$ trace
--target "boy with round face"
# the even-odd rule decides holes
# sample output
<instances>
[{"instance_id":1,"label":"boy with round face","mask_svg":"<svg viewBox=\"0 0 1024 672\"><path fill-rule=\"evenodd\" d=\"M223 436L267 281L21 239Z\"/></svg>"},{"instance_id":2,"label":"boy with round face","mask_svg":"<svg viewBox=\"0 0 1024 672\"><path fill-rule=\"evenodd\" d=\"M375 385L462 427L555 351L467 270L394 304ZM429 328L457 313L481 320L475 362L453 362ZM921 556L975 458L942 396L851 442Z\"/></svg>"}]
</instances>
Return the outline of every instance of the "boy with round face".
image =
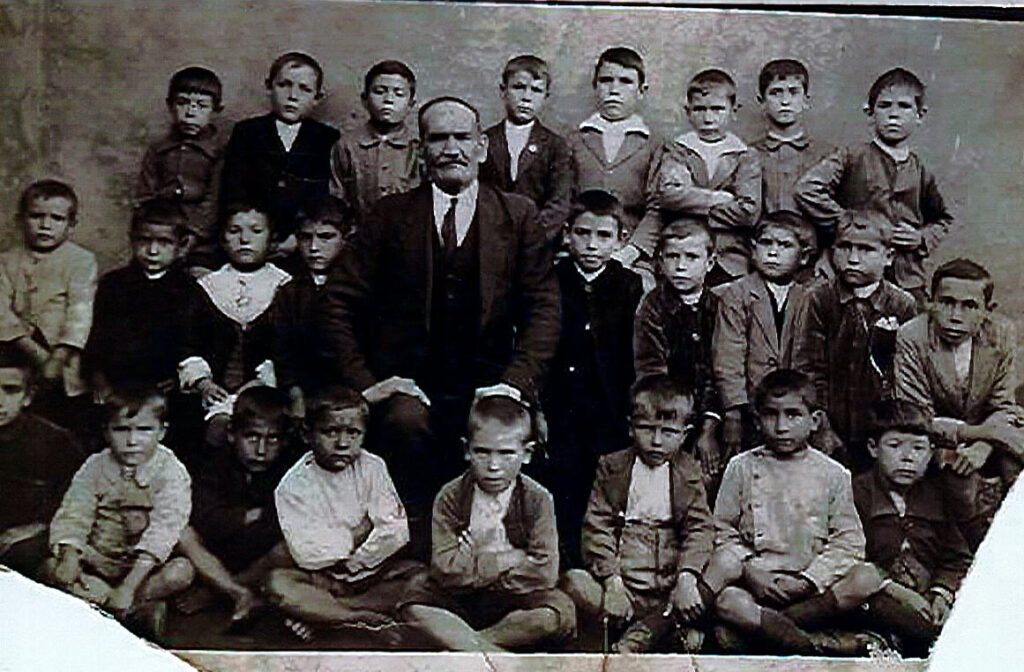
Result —
<instances>
[{"instance_id":1,"label":"boy with round face","mask_svg":"<svg viewBox=\"0 0 1024 672\"><path fill-rule=\"evenodd\" d=\"M752 259L755 270L743 278L719 288L720 306L716 321L713 352L713 361L716 383L725 412L722 429L726 457L735 454L743 447L752 447L756 434L750 401L756 386L765 375L776 368L792 366L795 339L804 326L807 288L794 280L799 271L806 267L815 245L814 229L799 216L784 212L762 218L753 235Z\"/></svg>"},{"instance_id":2,"label":"boy with round face","mask_svg":"<svg viewBox=\"0 0 1024 672\"><path fill-rule=\"evenodd\" d=\"M529 648L552 638L563 638L575 629L575 613L570 599L555 587L558 569L558 546L552 495L520 470L531 458L534 445L532 419L524 405L506 396L487 396L476 399L470 412L465 456L470 465L463 475L445 485L435 499L432 520L431 577L412 586L399 605L401 616L442 649L462 651L499 651L511 648Z\"/></svg>"},{"instance_id":3,"label":"boy with round face","mask_svg":"<svg viewBox=\"0 0 1024 672\"><path fill-rule=\"evenodd\" d=\"M765 376L757 390L754 401L765 445L734 456L726 468L715 506L716 529L722 534L703 577L716 596L716 614L726 626L764 642L774 651L808 654L841 653L864 656L873 640L864 634L837 636L813 631L842 612L857 607L880 587L881 579L874 567L859 562L864 556L864 533L854 504L849 472L835 461L809 446L808 440L820 423L821 411L816 408L810 378L792 369L779 369Z\"/></svg>"},{"instance_id":4,"label":"boy with round face","mask_svg":"<svg viewBox=\"0 0 1024 672\"><path fill-rule=\"evenodd\" d=\"M363 450L370 409L357 391L329 386L313 399L307 419L309 451L282 478L275 495L279 520L288 550L297 568L273 570L266 585L271 601L288 616L287 625L297 636L309 640L318 630L349 626L392 626L396 604L404 593L408 577L420 571L418 563L393 557L409 540L406 514L382 458Z\"/></svg>"},{"instance_id":5,"label":"boy with round face","mask_svg":"<svg viewBox=\"0 0 1024 672\"><path fill-rule=\"evenodd\" d=\"M654 650L670 632L693 622L710 603L712 595L700 583L700 573L710 556L713 539L711 517L695 461L680 450L690 427L692 397L664 376L640 380L634 392L631 425L631 448L601 457L584 523L584 570L571 570L562 581L583 616L610 619L619 635L612 649L623 654ZM678 639L689 653L698 651L703 636L683 629Z\"/></svg>"},{"instance_id":6,"label":"boy with round face","mask_svg":"<svg viewBox=\"0 0 1024 672\"><path fill-rule=\"evenodd\" d=\"M762 215L784 211L798 214L800 210L795 200L796 183L804 173L834 151L835 147L810 136L805 125L805 114L811 107L809 72L804 64L792 59L777 59L766 63L759 74L757 99L761 106L766 126L764 137L751 145L759 152L762 168Z\"/></svg>"},{"instance_id":7,"label":"boy with round face","mask_svg":"<svg viewBox=\"0 0 1024 672\"><path fill-rule=\"evenodd\" d=\"M324 74L321 65L311 56L301 52L288 52L274 60L265 82L270 110L266 115L241 121L235 125L225 151L220 192L220 211L222 220L226 219L227 210L239 203L260 204L274 225L275 255L285 258L295 251L295 215L304 204L328 196L331 171L331 150L341 135L337 130L312 118L312 113L323 97Z\"/></svg>"},{"instance_id":8,"label":"boy with round face","mask_svg":"<svg viewBox=\"0 0 1024 672\"><path fill-rule=\"evenodd\" d=\"M193 567L185 558L168 559L188 521L191 505L190 476L170 450L160 444L165 432L166 399L153 391L142 390L119 393L110 399L106 427L107 449L88 458L76 474L50 527L50 542L55 558L48 564L47 575L57 586L104 607L122 619L136 612L151 633L159 636L166 607L160 605L163 599L187 587L193 579Z\"/></svg>"},{"instance_id":9,"label":"boy with round face","mask_svg":"<svg viewBox=\"0 0 1024 672\"><path fill-rule=\"evenodd\" d=\"M412 70L402 61L386 60L375 64L365 73L361 101L369 116L365 125L352 133L345 133L332 149L330 195L344 201L354 213L357 222L362 222L374 204L382 197L411 190L420 184L419 139L406 120L416 104L416 77Z\"/></svg>"},{"instance_id":10,"label":"boy with round face","mask_svg":"<svg viewBox=\"0 0 1024 672\"><path fill-rule=\"evenodd\" d=\"M214 267L216 248L214 232L215 217L212 188L215 170L223 153L223 137L218 134L215 119L222 110L222 84L216 73L206 68L193 66L178 71L171 77L165 102L172 121L170 130L164 137L150 145L144 157L135 188L136 201L144 204L154 198L176 203L182 210L188 235L184 243L188 266L197 274Z\"/></svg>"},{"instance_id":11,"label":"boy with round face","mask_svg":"<svg viewBox=\"0 0 1024 672\"><path fill-rule=\"evenodd\" d=\"M869 424L868 409L893 385L896 330L915 315L915 300L911 295L885 279L884 274L894 254L890 246L892 228L884 215L871 211L846 211L838 226L832 257L836 278L812 286L807 303L807 326L798 334L794 354L794 367L810 375L816 388L818 403L827 411L829 423L844 446L846 454L836 457L858 474L872 465L866 449L866 441Z\"/></svg>"},{"instance_id":12,"label":"boy with round face","mask_svg":"<svg viewBox=\"0 0 1024 672\"><path fill-rule=\"evenodd\" d=\"M867 447L876 461L874 469L859 476L853 482L855 503L864 525L867 542L867 560L875 564L890 580L868 602L868 617L875 627L898 634L904 644L904 655L924 656L948 615L955 594L972 560L955 523L956 517L937 477L926 473L933 454L930 432L931 418L925 409L904 401L885 401L873 407L873 431Z\"/></svg>"},{"instance_id":13,"label":"boy with round face","mask_svg":"<svg viewBox=\"0 0 1024 672\"><path fill-rule=\"evenodd\" d=\"M569 214L572 185L572 173L568 146L562 137L542 124L539 119L551 92L551 75L547 62L533 55L522 55L511 59L505 66L499 88L505 111L505 119L486 130L489 149L487 159L481 164L480 179L504 191L523 195L531 199L538 208L537 218L550 240L557 238Z\"/></svg>"},{"instance_id":14,"label":"boy with round face","mask_svg":"<svg viewBox=\"0 0 1024 672\"><path fill-rule=\"evenodd\" d=\"M931 255L952 226L953 219L940 192L934 175L923 166L920 158L911 147L912 137L921 124L927 111L924 84L912 73L902 68L895 68L882 74L870 88L864 111L871 117L874 137L869 142L844 148L834 153L808 171L796 186L796 201L819 228L827 232L833 230L844 210L880 210L892 226L891 243L894 250L893 271L896 285L912 293L923 305L927 281L923 259ZM841 192L836 188L839 184L845 185Z\"/></svg>"},{"instance_id":15,"label":"boy with round face","mask_svg":"<svg viewBox=\"0 0 1024 672\"><path fill-rule=\"evenodd\" d=\"M86 391L81 371L81 355L91 328L97 269L95 255L69 240L77 224L78 198L70 185L54 180L44 180L28 185L19 198L16 220L23 233L23 244L0 254L0 303L9 308L0 315L0 342L12 343L30 357L39 368L43 384L36 399L39 409L55 422L72 423L67 405L69 398L78 397Z\"/></svg>"}]
</instances>

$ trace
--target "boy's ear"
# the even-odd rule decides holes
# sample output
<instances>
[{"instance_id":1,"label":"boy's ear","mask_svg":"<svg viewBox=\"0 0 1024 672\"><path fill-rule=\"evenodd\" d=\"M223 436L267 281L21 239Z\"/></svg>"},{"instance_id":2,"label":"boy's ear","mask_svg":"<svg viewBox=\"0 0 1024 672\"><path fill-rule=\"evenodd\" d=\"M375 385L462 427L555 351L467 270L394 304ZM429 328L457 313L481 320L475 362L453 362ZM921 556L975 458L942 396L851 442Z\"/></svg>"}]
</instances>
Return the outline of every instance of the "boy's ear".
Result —
<instances>
[{"instance_id":1,"label":"boy's ear","mask_svg":"<svg viewBox=\"0 0 1024 672\"><path fill-rule=\"evenodd\" d=\"M867 116L872 117L873 115L873 110L869 104L865 103L862 108L863 111Z\"/></svg>"},{"instance_id":2,"label":"boy's ear","mask_svg":"<svg viewBox=\"0 0 1024 672\"><path fill-rule=\"evenodd\" d=\"M461 437L460 442L462 445L464 458L466 462L470 461L471 457L468 440L469 439L465 437Z\"/></svg>"},{"instance_id":3,"label":"boy's ear","mask_svg":"<svg viewBox=\"0 0 1024 672\"><path fill-rule=\"evenodd\" d=\"M890 245L886 246L885 253L885 264L887 267L892 265L895 257L895 249Z\"/></svg>"},{"instance_id":4,"label":"boy's ear","mask_svg":"<svg viewBox=\"0 0 1024 672\"><path fill-rule=\"evenodd\" d=\"M877 459L879 450L877 442L873 439L868 438L866 445L867 449L870 455L873 459Z\"/></svg>"},{"instance_id":5,"label":"boy's ear","mask_svg":"<svg viewBox=\"0 0 1024 672\"><path fill-rule=\"evenodd\" d=\"M524 455L523 464L528 464L531 462L535 449L537 442L533 440L529 440L524 442Z\"/></svg>"},{"instance_id":6,"label":"boy's ear","mask_svg":"<svg viewBox=\"0 0 1024 672\"><path fill-rule=\"evenodd\" d=\"M822 409L816 409L811 411L810 418L812 429L812 433L818 431L823 425L825 417L825 411Z\"/></svg>"}]
</instances>

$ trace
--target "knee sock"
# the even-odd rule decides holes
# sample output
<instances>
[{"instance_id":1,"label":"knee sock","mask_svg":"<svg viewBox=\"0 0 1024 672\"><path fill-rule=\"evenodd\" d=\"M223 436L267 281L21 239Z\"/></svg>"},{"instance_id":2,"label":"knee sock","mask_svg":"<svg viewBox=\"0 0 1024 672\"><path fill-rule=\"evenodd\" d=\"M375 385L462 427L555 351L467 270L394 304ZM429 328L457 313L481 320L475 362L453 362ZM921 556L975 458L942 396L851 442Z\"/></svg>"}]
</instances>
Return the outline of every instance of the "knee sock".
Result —
<instances>
[{"instance_id":1,"label":"knee sock","mask_svg":"<svg viewBox=\"0 0 1024 672\"><path fill-rule=\"evenodd\" d=\"M772 609L760 607L760 636L769 643L789 653L810 654L815 653L815 647L808 634L801 629L791 620L781 613Z\"/></svg>"},{"instance_id":2,"label":"knee sock","mask_svg":"<svg viewBox=\"0 0 1024 672\"><path fill-rule=\"evenodd\" d=\"M834 592L830 589L824 592L792 605L781 611L785 616L802 628L812 628L836 615L838 611L837 599Z\"/></svg>"}]
</instances>

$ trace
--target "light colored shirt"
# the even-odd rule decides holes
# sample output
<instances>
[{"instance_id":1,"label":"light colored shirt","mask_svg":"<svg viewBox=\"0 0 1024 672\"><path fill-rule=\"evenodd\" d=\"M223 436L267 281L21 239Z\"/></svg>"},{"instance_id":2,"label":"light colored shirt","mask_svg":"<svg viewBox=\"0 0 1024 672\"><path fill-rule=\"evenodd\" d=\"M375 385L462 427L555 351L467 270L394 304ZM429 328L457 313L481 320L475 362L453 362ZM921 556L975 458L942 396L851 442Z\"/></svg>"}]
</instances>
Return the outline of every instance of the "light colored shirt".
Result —
<instances>
[{"instance_id":1,"label":"light colored shirt","mask_svg":"<svg viewBox=\"0 0 1024 672\"><path fill-rule=\"evenodd\" d=\"M701 158L705 165L709 180L713 178L721 157L728 153L744 152L748 147L733 133L729 132L721 139L715 142L707 142L701 139L695 131L690 131L677 137L676 142L696 152Z\"/></svg>"},{"instance_id":2,"label":"light colored shirt","mask_svg":"<svg viewBox=\"0 0 1024 672\"><path fill-rule=\"evenodd\" d=\"M589 128L601 132L602 144L606 160L609 164L616 158L625 138L628 133L636 133L646 137L650 137L650 131L646 124L640 116L635 114L623 120L613 122L604 119L599 113L595 113L578 125L581 130Z\"/></svg>"},{"instance_id":3,"label":"light colored shirt","mask_svg":"<svg viewBox=\"0 0 1024 672\"><path fill-rule=\"evenodd\" d=\"M287 124L279 120L274 120L278 135L284 147L286 152L290 152L300 130L301 126L301 122L293 124Z\"/></svg>"},{"instance_id":4,"label":"light colored shirt","mask_svg":"<svg viewBox=\"0 0 1024 672\"><path fill-rule=\"evenodd\" d=\"M514 182L517 179L519 159L522 152L528 143L530 134L534 125L535 121L529 123L524 125L517 125L506 120L504 126L505 135L508 147L510 162L510 176Z\"/></svg>"},{"instance_id":5,"label":"light colored shirt","mask_svg":"<svg viewBox=\"0 0 1024 672\"><path fill-rule=\"evenodd\" d=\"M191 480L185 468L177 459L172 451L162 445L157 447L151 459L135 468L133 473L123 468L109 448L89 457L75 475L50 526L50 543L55 555L58 546L65 545L85 549L98 517L99 506L111 505L111 499L120 496L125 481L134 481L133 485L148 493L152 508L149 512L149 523L133 550L149 553L162 563L168 559L189 519L191 511Z\"/></svg>"},{"instance_id":6,"label":"light colored shirt","mask_svg":"<svg viewBox=\"0 0 1024 672\"><path fill-rule=\"evenodd\" d=\"M462 244L468 232L475 214L479 184L477 180L473 180L471 184L462 191L454 195L444 192L435 185L432 185L432 189L434 221L439 240L443 242L442 229L444 218L450 207L452 199L456 199L455 210L455 223L457 246Z\"/></svg>"},{"instance_id":7,"label":"light colored shirt","mask_svg":"<svg viewBox=\"0 0 1024 672\"><path fill-rule=\"evenodd\" d=\"M338 472L325 470L316 463L312 452L307 453L285 474L274 493L279 521L286 544L296 564L303 569L318 570L330 567L340 561L346 561L348 573L333 573L341 580L355 581L372 575L378 566L405 545L409 539L407 517L384 462L379 456L363 451L351 465Z\"/></svg>"},{"instance_id":8,"label":"light colored shirt","mask_svg":"<svg viewBox=\"0 0 1024 672\"><path fill-rule=\"evenodd\" d=\"M780 308L784 306L788 297L789 291L793 284L792 282L785 284L778 284L766 280L765 284L767 288L771 293L775 299L776 305Z\"/></svg>"},{"instance_id":9,"label":"light colored shirt","mask_svg":"<svg viewBox=\"0 0 1024 672\"><path fill-rule=\"evenodd\" d=\"M867 299L872 296L879 287L882 281L879 281L867 286L857 287L852 287L851 290L855 297L862 299Z\"/></svg>"},{"instance_id":10,"label":"light colored shirt","mask_svg":"<svg viewBox=\"0 0 1024 672\"><path fill-rule=\"evenodd\" d=\"M470 521L470 530L476 544L476 551L498 553L511 551L512 547L508 540L504 522L513 488L511 486L496 494L487 493L474 484Z\"/></svg>"},{"instance_id":11,"label":"light colored shirt","mask_svg":"<svg viewBox=\"0 0 1024 672\"><path fill-rule=\"evenodd\" d=\"M839 463L810 447L792 457L779 457L764 446L736 455L727 465L715 504L716 549L733 553L740 562L750 562L763 570L800 572L822 592L831 586L865 556L865 538L861 522L854 505L850 472Z\"/></svg>"},{"instance_id":12,"label":"light colored shirt","mask_svg":"<svg viewBox=\"0 0 1024 672\"><path fill-rule=\"evenodd\" d=\"M901 163L907 161L910 155L910 150L909 146L905 145L899 148L895 148L888 145L883 142L876 137L872 140L882 151L893 159L897 163Z\"/></svg>"},{"instance_id":13,"label":"light colored shirt","mask_svg":"<svg viewBox=\"0 0 1024 672\"><path fill-rule=\"evenodd\" d=\"M579 265L574 263L574 266L580 275L587 283L591 283L599 277L607 267L606 265L592 272L584 271Z\"/></svg>"},{"instance_id":14,"label":"light colored shirt","mask_svg":"<svg viewBox=\"0 0 1024 672\"><path fill-rule=\"evenodd\" d=\"M962 343L953 348L954 366L957 383L962 387L966 387L970 371L973 342L973 338L968 338Z\"/></svg>"},{"instance_id":15,"label":"light colored shirt","mask_svg":"<svg viewBox=\"0 0 1024 672\"><path fill-rule=\"evenodd\" d=\"M671 503L670 466L667 462L657 467L651 468L639 459L635 459L632 469L625 514L627 521L638 521L650 523L661 523L671 520Z\"/></svg>"}]
</instances>

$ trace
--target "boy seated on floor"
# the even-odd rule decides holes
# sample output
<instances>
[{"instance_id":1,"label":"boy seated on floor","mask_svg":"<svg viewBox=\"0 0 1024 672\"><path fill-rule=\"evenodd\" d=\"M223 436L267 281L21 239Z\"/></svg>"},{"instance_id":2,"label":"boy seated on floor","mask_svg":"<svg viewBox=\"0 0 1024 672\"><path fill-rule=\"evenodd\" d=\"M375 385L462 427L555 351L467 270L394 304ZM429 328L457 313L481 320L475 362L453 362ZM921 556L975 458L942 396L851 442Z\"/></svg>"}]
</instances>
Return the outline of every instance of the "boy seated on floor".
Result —
<instances>
[{"instance_id":1,"label":"boy seated on floor","mask_svg":"<svg viewBox=\"0 0 1024 672\"><path fill-rule=\"evenodd\" d=\"M875 468L855 478L853 482L854 500L865 530L868 558L886 577L881 589L867 603L869 622L876 628L899 638L904 653L924 657L948 616L956 592L973 559L958 529L938 476L926 473L933 453L930 437L931 418L925 409L905 401L886 401L875 405L873 415L873 430L867 447L875 460Z\"/></svg>"},{"instance_id":2,"label":"boy seated on floor","mask_svg":"<svg viewBox=\"0 0 1024 672\"><path fill-rule=\"evenodd\" d=\"M757 388L754 401L765 445L734 456L726 468L715 505L716 547L703 578L716 595L715 614L726 626L715 631L724 650L745 649L747 636L773 651L811 655L832 654L865 655L877 641L866 634L811 631L841 613L857 607L878 590L882 580L874 567L862 562L865 551L864 532L854 506L850 472L840 464L808 445L808 440L820 421L821 411L814 406L814 388L808 376L789 368L768 373Z\"/></svg>"},{"instance_id":3,"label":"boy seated on floor","mask_svg":"<svg viewBox=\"0 0 1024 672\"><path fill-rule=\"evenodd\" d=\"M166 397L154 390L115 392L107 403L106 437L110 447L89 457L75 475L50 526L50 544L54 555L42 570L49 583L107 609L120 619L134 621L155 637L161 635L166 609L164 599L190 586L195 573L189 560L179 557L169 559L189 518L191 507L190 476L171 451L160 443L165 433Z\"/></svg>"},{"instance_id":4,"label":"boy seated on floor","mask_svg":"<svg viewBox=\"0 0 1024 672\"><path fill-rule=\"evenodd\" d=\"M285 439L288 430L287 397L274 387L258 386L249 388L240 393L235 403L228 432L230 448L217 452L197 475L194 484L192 517L179 542L179 551L192 562L201 581L212 589L229 597L233 604L231 625L241 624L252 618L261 606L258 591L271 567L291 565L291 559L283 545L274 502L274 491L289 463L284 455ZM178 607L186 613L200 610L210 603L212 595L204 586L196 586L178 602Z\"/></svg>"},{"instance_id":5,"label":"boy seated on floor","mask_svg":"<svg viewBox=\"0 0 1024 672\"><path fill-rule=\"evenodd\" d=\"M568 596L556 588L559 555L552 494L520 471L533 453L535 428L528 408L507 396L478 397L469 412L466 453L469 467L463 475L445 485L434 501L432 520L432 546L430 574L411 587L400 606L402 617L440 647L460 651L501 651L507 649L534 649L542 643L571 636L575 629L575 609Z\"/></svg>"},{"instance_id":6,"label":"boy seated on floor","mask_svg":"<svg viewBox=\"0 0 1024 672\"><path fill-rule=\"evenodd\" d=\"M280 526L296 569L274 569L265 584L270 601L286 614L286 625L302 639L312 639L316 629L334 629L345 626L387 627L393 623L394 608L405 592L408 577L423 568L419 563L395 556L409 540L407 516L382 458L362 449L370 410L361 394L346 388L329 385L312 400L307 414L309 451L284 476L275 494Z\"/></svg>"},{"instance_id":7,"label":"boy seated on floor","mask_svg":"<svg viewBox=\"0 0 1024 672\"><path fill-rule=\"evenodd\" d=\"M700 582L700 575L712 551L714 531L699 468L694 458L681 450L693 406L692 396L663 375L639 381L634 390L631 429L632 447L601 457L584 522L583 551L586 569L566 572L563 581L564 590L572 597L581 615L595 616L599 614L628 626L612 650L620 653L649 651L672 631L694 621L714 597ZM697 652L703 639L699 632L688 629L679 631L683 650Z\"/></svg>"}]
</instances>

